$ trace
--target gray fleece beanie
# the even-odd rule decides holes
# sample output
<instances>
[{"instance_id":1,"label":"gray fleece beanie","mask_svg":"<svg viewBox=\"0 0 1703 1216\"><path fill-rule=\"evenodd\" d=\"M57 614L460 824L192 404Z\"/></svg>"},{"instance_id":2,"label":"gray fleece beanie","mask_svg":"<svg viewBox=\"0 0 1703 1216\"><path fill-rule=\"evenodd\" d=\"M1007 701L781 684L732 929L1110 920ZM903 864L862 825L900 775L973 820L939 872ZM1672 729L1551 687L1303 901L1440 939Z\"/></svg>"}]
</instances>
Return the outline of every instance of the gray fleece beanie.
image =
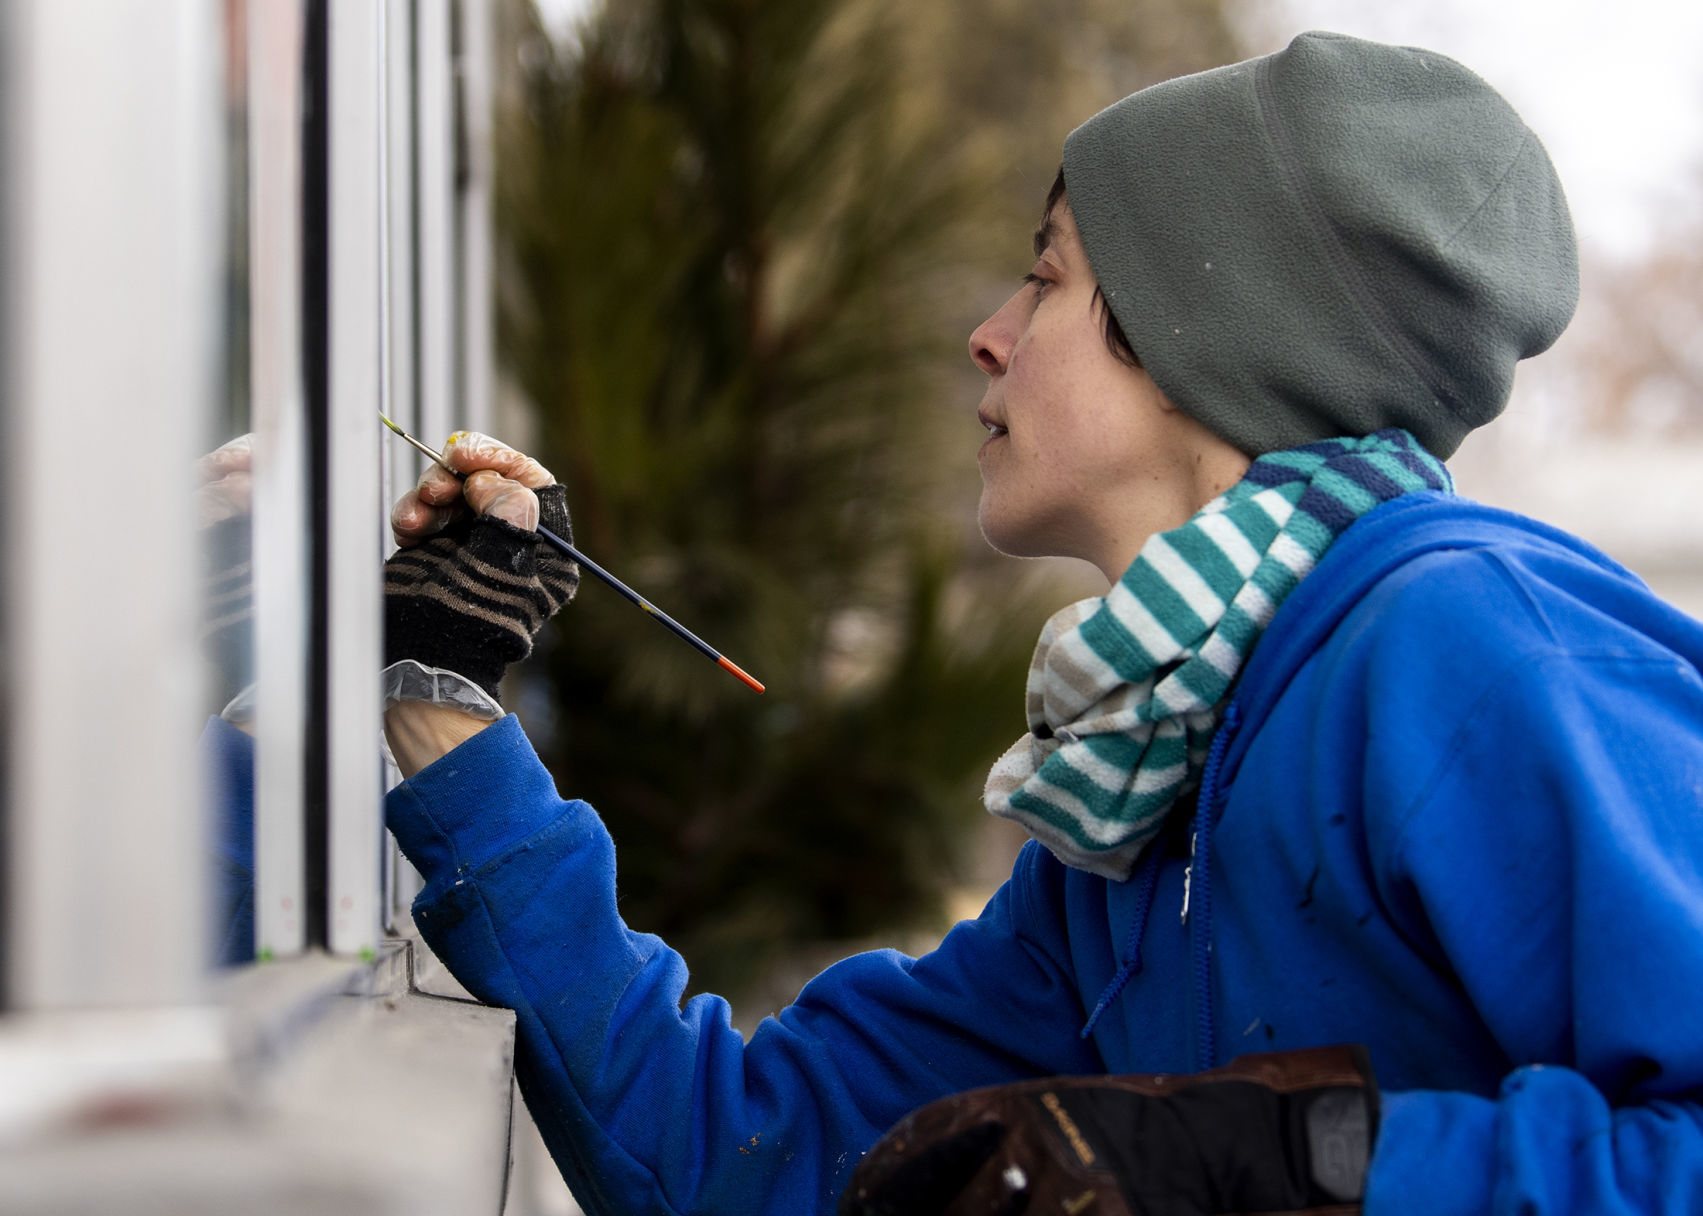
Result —
<instances>
[{"instance_id":1,"label":"gray fleece beanie","mask_svg":"<svg viewBox=\"0 0 1703 1216\"><path fill-rule=\"evenodd\" d=\"M1330 437L1403 426L1442 459L1506 406L1516 361L1548 349L1569 322L1579 294L1575 238L1562 189L1542 145L1503 98L1462 65L1432 52L1318 32L1301 35L1277 54L1165 82L1131 95L1084 123L1066 139L1063 168L1069 202L1106 300L1144 366L1173 403L1251 456Z\"/></svg>"}]
</instances>

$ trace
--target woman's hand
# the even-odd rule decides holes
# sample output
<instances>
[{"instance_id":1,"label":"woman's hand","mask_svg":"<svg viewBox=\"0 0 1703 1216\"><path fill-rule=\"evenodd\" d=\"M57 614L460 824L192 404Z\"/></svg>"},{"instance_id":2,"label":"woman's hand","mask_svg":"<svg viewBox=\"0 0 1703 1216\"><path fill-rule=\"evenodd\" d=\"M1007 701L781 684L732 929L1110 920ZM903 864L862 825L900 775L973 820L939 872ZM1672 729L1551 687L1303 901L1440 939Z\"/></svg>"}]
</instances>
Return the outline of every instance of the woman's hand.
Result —
<instances>
[{"instance_id":1,"label":"woman's hand","mask_svg":"<svg viewBox=\"0 0 1703 1216\"><path fill-rule=\"evenodd\" d=\"M197 482L196 507L199 525L204 528L232 519L245 519L252 511L252 472L254 435L250 433L235 438L197 460L194 470Z\"/></svg>"},{"instance_id":2,"label":"woman's hand","mask_svg":"<svg viewBox=\"0 0 1703 1216\"><path fill-rule=\"evenodd\" d=\"M455 672L481 688L494 702L504 667L529 655L533 638L547 619L573 598L578 585L578 566L538 539L539 525L571 542L571 527L563 489L539 462L487 436L459 431L444 447L444 460L460 477L434 465L392 510L392 529L400 548L385 565L386 666L410 660L430 670Z\"/></svg>"},{"instance_id":3,"label":"woman's hand","mask_svg":"<svg viewBox=\"0 0 1703 1216\"><path fill-rule=\"evenodd\" d=\"M470 513L500 519L524 531L535 531L539 522L539 504L535 491L555 484L555 478L538 461L486 435L464 431L453 434L444 447L443 458L462 478L435 464L429 466L416 487L397 501L390 520L397 545L408 549L436 535Z\"/></svg>"}]
</instances>

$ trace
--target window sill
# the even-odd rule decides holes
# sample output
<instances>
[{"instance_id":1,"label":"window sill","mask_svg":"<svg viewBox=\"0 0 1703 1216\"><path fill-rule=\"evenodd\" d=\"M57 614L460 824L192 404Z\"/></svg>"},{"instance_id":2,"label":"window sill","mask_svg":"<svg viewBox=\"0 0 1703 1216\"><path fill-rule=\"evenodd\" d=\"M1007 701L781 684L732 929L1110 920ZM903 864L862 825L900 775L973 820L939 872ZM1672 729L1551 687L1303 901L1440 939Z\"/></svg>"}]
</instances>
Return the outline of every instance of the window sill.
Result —
<instances>
[{"instance_id":1,"label":"window sill","mask_svg":"<svg viewBox=\"0 0 1703 1216\"><path fill-rule=\"evenodd\" d=\"M311 1211L339 1215L501 1212L508 1180L513 1102L514 1018L512 1012L420 992L413 982L413 942L395 938L369 963L314 955L241 969L217 981L218 1005L192 1009L62 1013L10 1017L0 1023L0 1115L0 1208L42 1214L138 1209L193 1213ZM27 1089L12 1084L15 1077L60 1079Z\"/></svg>"}]
</instances>

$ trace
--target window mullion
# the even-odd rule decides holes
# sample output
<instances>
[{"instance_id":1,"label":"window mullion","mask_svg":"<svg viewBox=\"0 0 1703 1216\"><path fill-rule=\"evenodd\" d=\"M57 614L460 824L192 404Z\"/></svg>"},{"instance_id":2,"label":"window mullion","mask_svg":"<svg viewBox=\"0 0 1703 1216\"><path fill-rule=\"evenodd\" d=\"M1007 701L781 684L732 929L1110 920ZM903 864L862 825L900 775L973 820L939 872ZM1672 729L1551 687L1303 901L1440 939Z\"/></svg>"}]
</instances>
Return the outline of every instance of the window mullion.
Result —
<instances>
[{"instance_id":1,"label":"window mullion","mask_svg":"<svg viewBox=\"0 0 1703 1216\"><path fill-rule=\"evenodd\" d=\"M380 429L376 415L383 386L385 255L383 99L385 53L383 0L329 4L330 138L330 369L328 469L327 594L326 744L329 862L329 946L337 953L366 953L375 949L381 917L379 905L382 772L380 760L379 671L381 662L380 557L371 522L384 508L380 469Z\"/></svg>"},{"instance_id":2,"label":"window mullion","mask_svg":"<svg viewBox=\"0 0 1703 1216\"><path fill-rule=\"evenodd\" d=\"M306 944L304 811L307 704L309 550L306 404L302 362L302 129L305 10L303 0L272 0L248 6L250 195L251 372L252 416L256 433L254 480L254 564L256 699L255 882L256 950L261 959L298 954Z\"/></svg>"}]
</instances>

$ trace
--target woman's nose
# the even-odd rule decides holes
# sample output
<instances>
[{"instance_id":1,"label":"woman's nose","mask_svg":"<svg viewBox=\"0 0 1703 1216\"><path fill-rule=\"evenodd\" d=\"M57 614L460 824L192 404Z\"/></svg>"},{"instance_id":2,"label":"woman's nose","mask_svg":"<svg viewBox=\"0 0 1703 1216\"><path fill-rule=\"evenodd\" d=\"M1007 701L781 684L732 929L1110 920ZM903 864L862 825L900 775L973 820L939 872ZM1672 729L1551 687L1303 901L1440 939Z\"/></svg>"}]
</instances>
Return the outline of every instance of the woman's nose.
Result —
<instances>
[{"instance_id":1,"label":"woman's nose","mask_svg":"<svg viewBox=\"0 0 1703 1216\"><path fill-rule=\"evenodd\" d=\"M1012 342L1007 314L1013 301L1009 301L983 322L972 333L969 340L969 352L972 360L985 374L992 375L1003 371L1006 366Z\"/></svg>"}]
</instances>

